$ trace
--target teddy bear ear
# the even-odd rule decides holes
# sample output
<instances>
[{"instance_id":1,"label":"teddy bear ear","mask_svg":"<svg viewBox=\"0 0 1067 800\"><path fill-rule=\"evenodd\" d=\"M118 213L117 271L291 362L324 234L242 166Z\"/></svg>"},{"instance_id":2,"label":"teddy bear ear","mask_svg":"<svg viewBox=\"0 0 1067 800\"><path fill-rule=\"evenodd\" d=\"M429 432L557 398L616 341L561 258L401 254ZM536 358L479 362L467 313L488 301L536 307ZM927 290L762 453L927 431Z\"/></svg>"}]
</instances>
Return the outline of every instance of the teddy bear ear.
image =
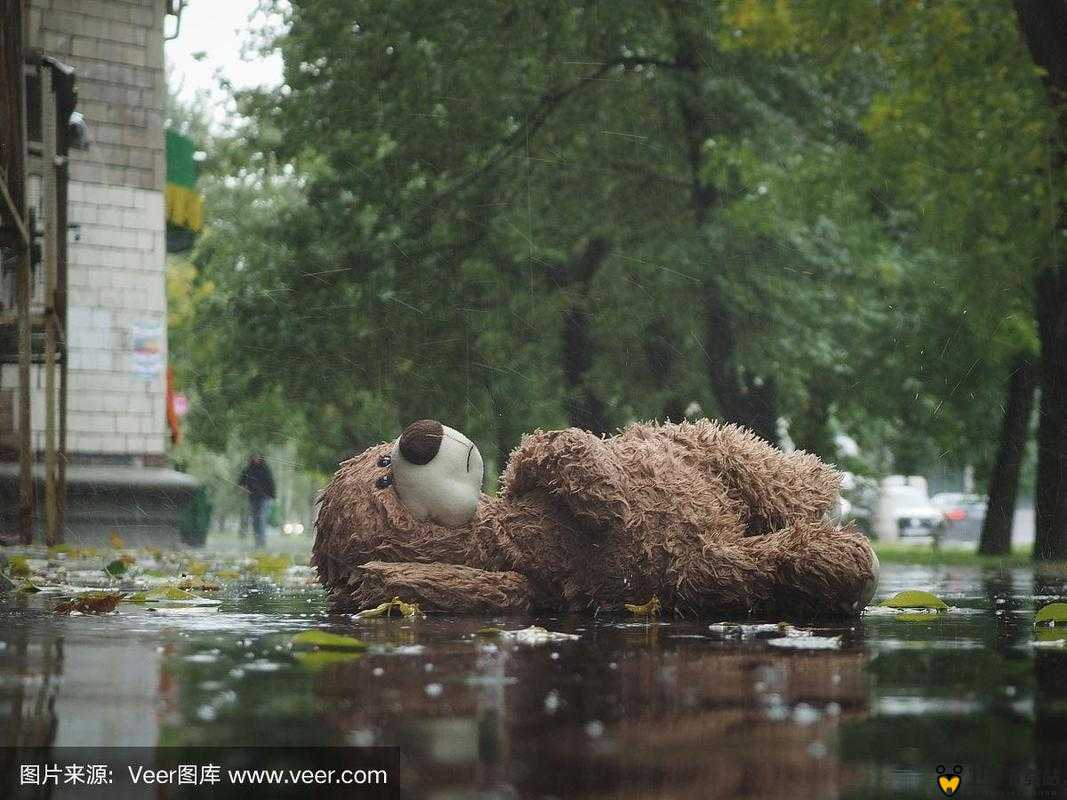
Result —
<instances>
[{"instance_id":1,"label":"teddy bear ear","mask_svg":"<svg viewBox=\"0 0 1067 800\"><path fill-rule=\"evenodd\" d=\"M401 435L398 445L400 453L406 461L414 465L424 465L430 462L439 452L444 434L444 426L436 420L424 419L413 422L407 426Z\"/></svg>"}]
</instances>

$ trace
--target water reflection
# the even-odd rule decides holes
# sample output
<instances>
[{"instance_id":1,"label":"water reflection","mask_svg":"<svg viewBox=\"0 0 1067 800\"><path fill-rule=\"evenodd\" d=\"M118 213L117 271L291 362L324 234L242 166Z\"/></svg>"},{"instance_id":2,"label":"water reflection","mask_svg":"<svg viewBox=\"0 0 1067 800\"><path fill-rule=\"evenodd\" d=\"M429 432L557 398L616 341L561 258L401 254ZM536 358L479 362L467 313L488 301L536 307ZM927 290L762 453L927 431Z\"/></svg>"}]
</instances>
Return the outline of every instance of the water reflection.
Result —
<instances>
[{"instance_id":1,"label":"water reflection","mask_svg":"<svg viewBox=\"0 0 1067 800\"><path fill-rule=\"evenodd\" d=\"M584 641L535 648L506 646L471 638L469 625L450 634L451 644L428 650L422 658L399 659L383 653L340 664L317 675L315 693L339 709L327 718L338 740L399 744L415 763L410 779L431 794L470 789L496 796L601 795L628 797L707 796L709 786L721 797L825 796L840 781L833 739L841 719L863 714L867 700L862 652L799 654L774 652L764 645L723 644L697 632L707 627L672 625L673 636L604 625L584 631ZM555 623L561 629L574 630L572 620Z\"/></svg>"},{"instance_id":2,"label":"water reflection","mask_svg":"<svg viewBox=\"0 0 1067 800\"><path fill-rule=\"evenodd\" d=\"M937 764L962 765L966 797L1064 797L1067 785L1067 651L1032 648L1034 593L1045 603L1064 592L1063 574L887 567L883 594L907 587L931 588L956 608L944 616L910 622L876 614L853 626L819 632L843 636L839 650L802 652L776 650L759 638L724 638L704 622L637 623L620 619L538 619L537 624L581 635L578 641L523 647L476 634L483 625L518 627L533 620L447 619L354 621L325 615L320 594L310 591L233 598L214 614L162 618L140 608L101 618L56 618L40 608L6 609L0 632L0 722L9 746L126 743L176 745L399 745L406 758L401 781L426 797L934 797ZM372 645L365 653L293 653L292 634L313 627L358 636Z\"/></svg>"}]
</instances>

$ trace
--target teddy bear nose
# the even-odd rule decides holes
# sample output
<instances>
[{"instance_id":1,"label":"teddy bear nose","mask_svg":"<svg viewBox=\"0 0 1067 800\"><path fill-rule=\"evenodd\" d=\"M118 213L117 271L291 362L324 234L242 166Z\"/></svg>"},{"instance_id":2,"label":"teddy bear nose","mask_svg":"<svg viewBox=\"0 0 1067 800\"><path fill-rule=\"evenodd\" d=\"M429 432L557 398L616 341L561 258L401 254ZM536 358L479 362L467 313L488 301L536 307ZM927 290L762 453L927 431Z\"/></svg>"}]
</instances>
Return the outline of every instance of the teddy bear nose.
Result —
<instances>
[{"instance_id":1,"label":"teddy bear nose","mask_svg":"<svg viewBox=\"0 0 1067 800\"><path fill-rule=\"evenodd\" d=\"M440 449L444 432L444 426L436 420L423 419L411 423L402 433L399 442L399 450L404 459L414 465L424 465L428 463L436 456Z\"/></svg>"}]
</instances>

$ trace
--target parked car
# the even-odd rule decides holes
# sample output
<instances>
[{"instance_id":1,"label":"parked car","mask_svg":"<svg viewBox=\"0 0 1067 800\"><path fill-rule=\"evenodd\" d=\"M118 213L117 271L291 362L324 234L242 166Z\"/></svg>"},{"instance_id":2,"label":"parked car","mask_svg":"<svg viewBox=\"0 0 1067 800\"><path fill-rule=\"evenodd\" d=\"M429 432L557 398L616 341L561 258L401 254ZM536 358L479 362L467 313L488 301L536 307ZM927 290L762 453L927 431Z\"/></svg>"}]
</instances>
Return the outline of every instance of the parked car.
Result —
<instances>
[{"instance_id":1,"label":"parked car","mask_svg":"<svg viewBox=\"0 0 1067 800\"><path fill-rule=\"evenodd\" d=\"M930 501L945 515L945 540L976 542L979 537L986 513L987 505L987 498L981 495L952 492L935 494Z\"/></svg>"},{"instance_id":2,"label":"parked car","mask_svg":"<svg viewBox=\"0 0 1067 800\"><path fill-rule=\"evenodd\" d=\"M943 512L933 504L929 497L925 477L894 475L881 480L874 510L873 525L875 534L880 540L890 542L940 544L945 532L945 517Z\"/></svg>"}]
</instances>

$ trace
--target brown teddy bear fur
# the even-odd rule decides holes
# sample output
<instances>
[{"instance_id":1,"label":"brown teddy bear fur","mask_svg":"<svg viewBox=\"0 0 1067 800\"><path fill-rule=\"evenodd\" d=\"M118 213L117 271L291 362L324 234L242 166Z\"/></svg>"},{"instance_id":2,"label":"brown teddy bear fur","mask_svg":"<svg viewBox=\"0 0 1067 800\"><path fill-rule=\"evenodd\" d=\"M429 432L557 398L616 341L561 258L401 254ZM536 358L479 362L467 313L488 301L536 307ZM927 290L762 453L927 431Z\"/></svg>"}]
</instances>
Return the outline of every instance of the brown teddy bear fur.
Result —
<instances>
[{"instance_id":1,"label":"brown teddy bear fur","mask_svg":"<svg viewBox=\"0 0 1067 800\"><path fill-rule=\"evenodd\" d=\"M741 427L703 420L678 424L635 424L606 439L575 428L528 434L510 456L499 496L483 495L473 521L454 529L411 518L392 487L376 488L376 480L389 469L377 463L392 447L384 442L343 463L322 496L312 561L336 611L358 611L398 596L426 611L465 613L520 613L532 611L584 611L643 603L657 596L664 611L688 615L824 616L858 613L873 591L879 565L864 535L831 522L826 515L839 492L840 475L813 455L781 452Z\"/></svg>"}]
</instances>

